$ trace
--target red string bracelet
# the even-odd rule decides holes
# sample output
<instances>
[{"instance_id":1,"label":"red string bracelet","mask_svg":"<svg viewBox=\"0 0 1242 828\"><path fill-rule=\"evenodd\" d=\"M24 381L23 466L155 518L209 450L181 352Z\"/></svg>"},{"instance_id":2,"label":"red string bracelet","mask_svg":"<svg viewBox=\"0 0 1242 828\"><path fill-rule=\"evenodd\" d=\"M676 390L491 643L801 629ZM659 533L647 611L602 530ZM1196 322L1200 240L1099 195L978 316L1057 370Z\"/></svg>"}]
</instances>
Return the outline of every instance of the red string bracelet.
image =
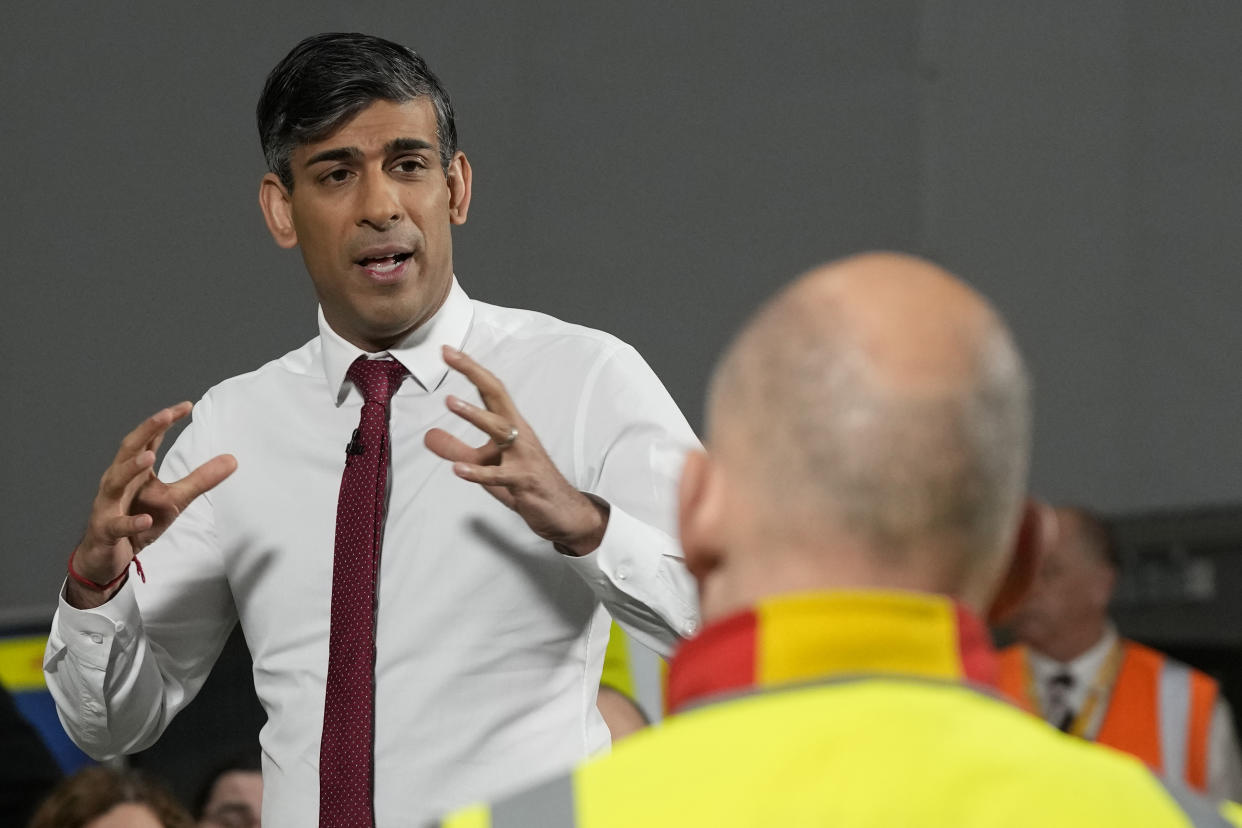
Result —
<instances>
[{"instance_id":1,"label":"red string bracelet","mask_svg":"<svg viewBox=\"0 0 1242 828\"><path fill-rule=\"evenodd\" d=\"M117 576L106 584L100 584L83 576L76 572L73 566L73 558L76 553L76 549L71 553L68 563L68 574L76 581L85 587L94 591L105 592L120 583L127 575L128 567ZM132 559L135 569L144 584L145 582L145 574L136 553Z\"/></svg>"}]
</instances>

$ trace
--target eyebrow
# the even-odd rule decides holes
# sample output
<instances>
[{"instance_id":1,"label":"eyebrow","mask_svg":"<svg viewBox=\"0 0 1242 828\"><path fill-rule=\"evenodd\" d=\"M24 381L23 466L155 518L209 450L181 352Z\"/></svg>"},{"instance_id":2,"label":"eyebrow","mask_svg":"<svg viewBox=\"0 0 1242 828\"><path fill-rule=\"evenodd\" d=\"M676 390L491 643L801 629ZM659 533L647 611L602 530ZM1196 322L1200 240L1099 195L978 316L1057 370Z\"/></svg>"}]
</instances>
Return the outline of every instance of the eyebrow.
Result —
<instances>
[{"instance_id":1,"label":"eyebrow","mask_svg":"<svg viewBox=\"0 0 1242 828\"><path fill-rule=\"evenodd\" d=\"M306 161L306 166L310 167L318 163L350 160L355 161L362 159L363 153L357 147L342 147L325 150L314 155ZM396 138L386 144L384 149L386 155L406 151L434 149L433 145L423 139L407 138Z\"/></svg>"},{"instance_id":2,"label":"eyebrow","mask_svg":"<svg viewBox=\"0 0 1242 828\"><path fill-rule=\"evenodd\" d=\"M387 144L385 148L387 154L398 152L417 150L427 150L434 149L433 145L426 141L421 139L407 138L397 138Z\"/></svg>"},{"instance_id":3,"label":"eyebrow","mask_svg":"<svg viewBox=\"0 0 1242 828\"><path fill-rule=\"evenodd\" d=\"M318 153L309 158L306 162L306 166L309 167L322 162L331 161L357 160L362 158L362 154L360 150L354 147L344 147L326 150Z\"/></svg>"}]
</instances>

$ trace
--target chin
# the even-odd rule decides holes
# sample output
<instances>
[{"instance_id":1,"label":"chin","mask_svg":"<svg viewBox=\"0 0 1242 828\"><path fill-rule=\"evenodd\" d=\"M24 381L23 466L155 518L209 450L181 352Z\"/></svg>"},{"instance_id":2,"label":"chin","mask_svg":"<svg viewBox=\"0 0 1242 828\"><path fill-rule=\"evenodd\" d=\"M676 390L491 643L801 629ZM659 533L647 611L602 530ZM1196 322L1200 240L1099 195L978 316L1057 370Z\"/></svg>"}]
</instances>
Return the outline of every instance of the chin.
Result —
<instances>
[{"instance_id":1,"label":"chin","mask_svg":"<svg viewBox=\"0 0 1242 828\"><path fill-rule=\"evenodd\" d=\"M400 303L390 299L381 302L368 313L360 315L359 321L369 331L378 337L395 336L407 331L421 320L431 315L424 306L411 303Z\"/></svg>"},{"instance_id":2,"label":"chin","mask_svg":"<svg viewBox=\"0 0 1242 828\"><path fill-rule=\"evenodd\" d=\"M1015 636L1022 641L1034 645L1038 645L1047 639L1046 630L1044 626L1037 623L1025 622L1019 620L1011 624L1011 628Z\"/></svg>"}]
</instances>

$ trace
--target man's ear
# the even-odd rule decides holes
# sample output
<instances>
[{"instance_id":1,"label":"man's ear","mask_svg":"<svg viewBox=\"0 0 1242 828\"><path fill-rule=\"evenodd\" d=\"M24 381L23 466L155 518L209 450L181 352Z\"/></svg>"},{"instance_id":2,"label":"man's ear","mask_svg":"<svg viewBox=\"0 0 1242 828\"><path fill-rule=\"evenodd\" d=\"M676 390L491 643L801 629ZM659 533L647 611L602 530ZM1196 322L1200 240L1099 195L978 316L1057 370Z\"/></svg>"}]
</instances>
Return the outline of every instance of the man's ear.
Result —
<instances>
[{"instance_id":1,"label":"man's ear","mask_svg":"<svg viewBox=\"0 0 1242 828\"><path fill-rule=\"evenodd\" d=\"M298 243L296 231L292 218L291 195L275 174L269 172L263 176L260 186L259 201L268 229L277 245L286 249L295 247Z\"/></svg>"},{"instance_id":2,"label":"man's ear","mask_svg":"<svg viewBox=\"0 0 1242 828\"><path fill-rule=\"evenodd\" d=\"M468 160L463 152L458 151L450 162L446 172L446 177L449 190L449 214L450 222L455 225L460 225L466 222L471 198L472 184L472 170Z\"/></svg>"},{"instance_id":3,"label":"man's ear","mask_svg":"<svg viewBox=\"0 0 1242 828\"><path fill-rule=\"evenodd\" d=\"M724 488L719 469L705 452L696 449L688 454L683 468L679 489L678 517L680 540L687 568L697 581L701 591L705 580L722 562L721 525L721 513L724 506Z\"/></svg>"},{"instance_id":4,"label":"man's ear","mask_svg":"<svg viewBox=\"0 0 1242 828\"><path fill-rule=\"evenodd\" d=\"M1028 497L1024 504L1022 517L1010 563L988 613L988 622L993 625L1000 625L1010 619L1026 598L1034 582L1041 561L1046 551L1056 540L1056 513L1050 506L1034 498Z\"/></svg>"}]
</instances>

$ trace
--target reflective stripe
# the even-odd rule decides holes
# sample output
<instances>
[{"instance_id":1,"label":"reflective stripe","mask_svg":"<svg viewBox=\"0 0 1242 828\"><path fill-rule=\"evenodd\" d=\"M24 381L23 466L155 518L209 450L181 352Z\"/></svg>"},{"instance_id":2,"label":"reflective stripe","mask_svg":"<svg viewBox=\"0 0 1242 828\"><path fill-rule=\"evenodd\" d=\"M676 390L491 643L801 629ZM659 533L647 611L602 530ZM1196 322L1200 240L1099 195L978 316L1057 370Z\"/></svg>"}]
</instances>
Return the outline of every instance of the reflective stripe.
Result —
<instances>
[{"instance_id":1,"label":"reflective stripe","mask_svg":"<svg viewBox=\"0 0 1242 828\"><path fill-rule=\"evenodd\" d=\"M562 776L502 800L492 807L491 818L491 828L576 828L573 780L571 776Z\"/></svg>"},{"instance_id":2,"label":"reflective stripe","mask_svg":"<svg viewBox=\"0 0 1242 828\"><path fill-rule=\"evenodd\" d=\"M1160 780L1166 791L1175 801L1185 814L1194 828L1235 828L1234 824L1225 818L1220 811L1220 802L1210 800L1191 791L1179 780Z\"/></svg>"},{"instance_id":3,"label":"reflective stripe","mask_svg":"<svg viewBox=\"0 0 1242 828\"><path fill-rule=\"evenodd\" d=\"M1217 682L1209 676L1199 671L1191 669L1191 700L1189 716L1189 729L1187 742L1188 760L1186 775L1186 782L1192 789L1202 792L1208 789L1208 773L1210 730L1219 689Z\"/></svg>"},{"instance_id":4,"label":"reflective stripe","mask_svg":"<svg viewBox=\"0 0 1242 828\"><path fill-rule=\"evenodd\" d=\"M1159 679L1158 711L1162 772L1166 778L1180 783L1185 778L1187 743L1191 702L1191 672L1185 665L1166 658Z\"/></svg>"}]
</instances>

